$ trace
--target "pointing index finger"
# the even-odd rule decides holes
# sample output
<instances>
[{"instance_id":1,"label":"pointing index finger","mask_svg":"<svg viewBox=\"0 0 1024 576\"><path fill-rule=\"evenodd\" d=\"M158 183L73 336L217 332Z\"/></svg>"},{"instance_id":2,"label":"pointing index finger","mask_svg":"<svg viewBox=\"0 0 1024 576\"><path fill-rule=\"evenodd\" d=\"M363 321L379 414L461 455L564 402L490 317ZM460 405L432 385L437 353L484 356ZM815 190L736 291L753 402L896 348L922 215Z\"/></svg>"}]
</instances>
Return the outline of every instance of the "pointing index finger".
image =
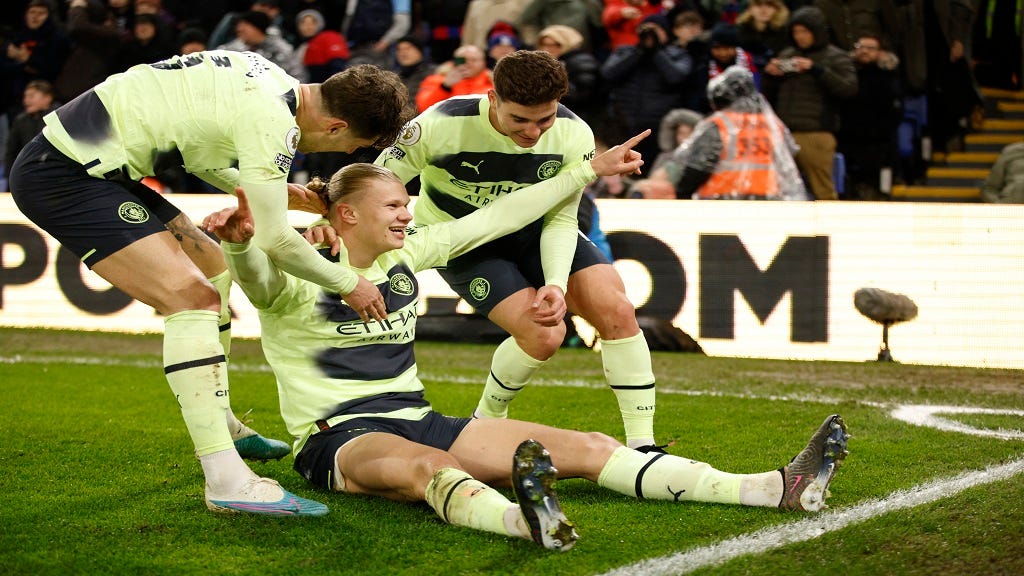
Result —
<instances>
[{"instance_id":1,"label":"pointing index finger","mask_svg":"<svg viewBox=\"0 0 1024 576\"><path fill-rule=\"evenodd\" d=\"M636 135L628 140L624 143L627 147L632 148L651 134L651 129L647 129L642 132Z\"/></svg>"}]
</instances>

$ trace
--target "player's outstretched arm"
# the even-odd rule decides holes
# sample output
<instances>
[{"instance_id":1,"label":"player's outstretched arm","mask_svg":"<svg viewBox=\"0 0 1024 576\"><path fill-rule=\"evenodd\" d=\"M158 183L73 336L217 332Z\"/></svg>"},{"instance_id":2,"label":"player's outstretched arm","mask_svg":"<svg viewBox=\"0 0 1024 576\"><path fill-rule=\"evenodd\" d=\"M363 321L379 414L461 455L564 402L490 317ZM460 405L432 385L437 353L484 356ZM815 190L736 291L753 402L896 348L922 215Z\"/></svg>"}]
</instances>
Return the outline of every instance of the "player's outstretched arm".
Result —
<instances>
[{"instance_id":1,"label":"player's outstretched arm","mask_svg":"<svg viewBox=\"0 0 1024 576\"><path fill-rule=\"evenodd\" d=\"M380 320L385 318L385 304L379 290L352 270L326 260L300 236L295 231L287 221L287 193L279 184L243 183L242 187L247 190L256 226L253 242L272 258L276 266L293 276L310 281L340 293L343 299L365 320Z\"/></svg>"},{"instance_id":2,"label":"player's outstretched arm","mask_svg":"<svg viewBox=\"0 0 1024 576\"><path fill-rule=\"evenodd\" d=\"M487 209L475 211L468 215L451 222L451 247L449 258L453 258L494 239L516 231L560 205L573 199L590 182L599 176L637 173L643 164L642 156L632 148L649 135L651 130L645 131L593 158L589 163L585 162L561 171L554 177L502 196L493 202Z\"/></svg>"},{"instance_id":3,"label":"player's outstretched arm","mask_svg":"<svg viewBox=\"0 0 1024 576\"><path fill-rule=\"evenodd\" d=\"M241 188L235 188L235 194L238 200L238 206L217 211L205 217L201 225L202 229L212 233L220 239L223 253L232 277L238 283L254 306L264 308L269 307L286 285L286 280L282 272L275 266L267 255L249 242L253 237L255 227L247 197Z\"/></svg>"}]
</instances>

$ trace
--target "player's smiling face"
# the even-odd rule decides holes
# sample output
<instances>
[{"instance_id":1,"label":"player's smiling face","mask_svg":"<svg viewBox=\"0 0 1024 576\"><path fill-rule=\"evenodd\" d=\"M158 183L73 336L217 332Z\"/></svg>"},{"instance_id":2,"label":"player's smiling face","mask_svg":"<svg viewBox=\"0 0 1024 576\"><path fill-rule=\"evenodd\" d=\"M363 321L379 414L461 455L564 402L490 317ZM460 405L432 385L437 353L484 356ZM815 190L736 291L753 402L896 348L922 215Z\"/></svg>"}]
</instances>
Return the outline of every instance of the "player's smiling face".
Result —
<instances>
[{"instance_id":1,"label":"player's smiling face","mask_svg":"<svg viewBox=\"0 0 1024 576\"><path fill-rule=\"evenodd\" d=\"M536 145L543 133L550 129L555 121L559 103L556 101L530 106L500 99L493 90L488 93L490 105L489 119L492 125L498 132L511 138L517 146L524 148L530 148Z\"/></svg>"},{"instance_id":2,"label":"player's smiling face","mask_svg":"<svg viewBox=\"0 0 1024 576\"><path fill-rule=\"evenodd\" d=\"M354 203L358 216L359 227L362 231L360 238L372 254L374 258L390 250L399 249L404 246L405 230L413 219L408 207L410 199L404 185L396 181L375 179L371 189L362 193L360 198Z\"/></svg>"}]
</instances>

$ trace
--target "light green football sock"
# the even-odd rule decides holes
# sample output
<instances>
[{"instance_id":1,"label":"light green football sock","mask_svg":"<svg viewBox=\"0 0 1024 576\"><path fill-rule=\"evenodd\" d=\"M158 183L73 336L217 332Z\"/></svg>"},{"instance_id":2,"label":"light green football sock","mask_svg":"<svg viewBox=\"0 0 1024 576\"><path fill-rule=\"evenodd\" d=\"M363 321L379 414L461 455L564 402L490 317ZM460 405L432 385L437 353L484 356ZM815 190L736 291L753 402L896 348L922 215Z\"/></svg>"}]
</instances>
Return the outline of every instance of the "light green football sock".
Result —
<instances>
[{"instance_id":1,"label":"light green football sock","mask_svg":"<svg viewBox=\"0 0 1024 576\"><path fill-rule=\"evenodd\" d=\"M166 317L163 343L163 359L165 374L172 391L175 395L196 450L196 456L200 456L235 448L226 424L226 413L229 409L229 387L226 361L218 336L218 313L206 310L192 310L176 313Z\"/></svg>"},{"instance_id":2,"label":"light green football sock","mask_svg":"<svg viewBox=\"0 0 1024 576\"><path fill-rule=\"evenodd\" d=\"M529 538L528 532L523 534L520 529L511 529L506 521L507 512L513 508L519 517L517 505L510 501L498 491L475 479L463 470L452 468L442 468L434 474L426 489L426 501L445 522L452 524L504 535Z\"/></svg>"},{"instance_id":3,"label":"light green football sock","mask_svg":"<svg viewBox=\"0 0 1024 576\"><path fill-rule=\"evenodd\" d=\"M231 314L229 302L232 280L229 269L208 279L216 289L220 297L221 305L219 324L219 338L226 358L230 362L231 340L232 336L231 327ZM226 414L226 420L233 439L237 440L250 435L251 429L247 429L244 423L234 415L233 411L229 408Z\"/></svg>"},{"instance_id":4,"label":"light green football sock","mask_svg":"<svg viewBox=\"0 0 1024 576\"><path fill-rule=\"evenodd\" d=\"M733 474L720 471L706 463L665 454L645 454L626 447L620 447L611 456L599 475L597 484L620 493L643 499L710 502L756 506L774 507L779 505L783 488L781 474L777 471L754 474Z\"/></svg>"},{"instance_id":5,"label":"light green football sock","mask_svg":"<svg viewBox=\"0 0 1024 576\"><path fill-rule=\"evenodd\" d=\"M649 348L642 332L631 337L614 340L603 340L601 344L601 353L606 379L617 399L624 426L627 446L634 448L654 444L655 382Z\"/></svg>"},{"instance_id":6,"label":"light green football sock","mask_svg":"<svg viewBox=\"0 0 1024 576\"><path fill-rule=\"evenodd\" d=\"M219 322L219 329L220 341L226 357L230 360L231 342L231 313L229 305L230 292L232 281L229 270L225 271L208 279L216 289L220 297L221 307Z\"/></svg>"},{"instance_id":7,"label":"light green football sock","mask_svg":"<svg viewBox=\"0 0 1024 576\"><path fill-rule=\"evenodd\" d=\"M474 414L477 418L506 418L508 413L508 405L527 384L535 372L547 361L534 359L520 348L513 337L509 337L498 346L492 358L491 370L485 384L485 387Z\"/></svg>"}]
</instances>

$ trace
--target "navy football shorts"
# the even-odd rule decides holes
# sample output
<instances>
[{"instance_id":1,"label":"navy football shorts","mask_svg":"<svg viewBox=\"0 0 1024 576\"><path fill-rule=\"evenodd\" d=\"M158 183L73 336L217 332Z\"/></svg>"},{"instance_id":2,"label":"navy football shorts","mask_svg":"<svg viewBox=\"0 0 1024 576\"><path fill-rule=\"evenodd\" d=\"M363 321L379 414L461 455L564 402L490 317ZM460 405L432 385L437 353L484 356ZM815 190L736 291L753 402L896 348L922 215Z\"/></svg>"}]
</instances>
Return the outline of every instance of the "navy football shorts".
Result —
<instances>
[{"instance_id":1,"label":"navy football shorts","mask_svg":"<svg viewBox=\"0 0 1024 576\"><path fill-rule=\"evenodd\" d=\"M33 222L78 256L89 267L121 249L149 235L166 230L165 223L180 215L180 210L159 194L141 183L119 178L108 180L90 176L82 165L63 154L40 133L21 151L12 167L9 179L13 198L19 209Z\"/></svg>"},{"instance_id":2,"label":"navy football shorts","mask_svg":"<svg viewBox=\"0 0 1024 576\"><path fill-rule=\"evenodd\" d=\"M343 404L334 416L354 413L361 415L326 428L326 420L317 421L322 430L308 438L302 449L295 457L294 469L318 487L328 490L334 490L332 478L336 473L335 463L338 450L348 442L364 434L375 432L392 434L420 444L447 451L472 419L447 416L431 410L420 420L411 420L387 417L387 413L406 408L429 406L421 391L405 393L387 393L356 400Z\"/></svg>"},{"instance_id":3,"label":"navy football shorts","mask_svg":"<svg viewBox=\"0 0 1024 576\"><path fill-rule=\"evenodd\" d=\"M450 261L445 269L438 270L443 280L480 314L487 315L496 305L516 292L529 287L539 288L545 285L543 269L541 262L539 234L524 242L522 234L513 234L490 242ZM580 232L577 236L577 246L570 270L570 274L597 264L609 263L607 259L591 240Z\"/></svg>"}]
</instances>

